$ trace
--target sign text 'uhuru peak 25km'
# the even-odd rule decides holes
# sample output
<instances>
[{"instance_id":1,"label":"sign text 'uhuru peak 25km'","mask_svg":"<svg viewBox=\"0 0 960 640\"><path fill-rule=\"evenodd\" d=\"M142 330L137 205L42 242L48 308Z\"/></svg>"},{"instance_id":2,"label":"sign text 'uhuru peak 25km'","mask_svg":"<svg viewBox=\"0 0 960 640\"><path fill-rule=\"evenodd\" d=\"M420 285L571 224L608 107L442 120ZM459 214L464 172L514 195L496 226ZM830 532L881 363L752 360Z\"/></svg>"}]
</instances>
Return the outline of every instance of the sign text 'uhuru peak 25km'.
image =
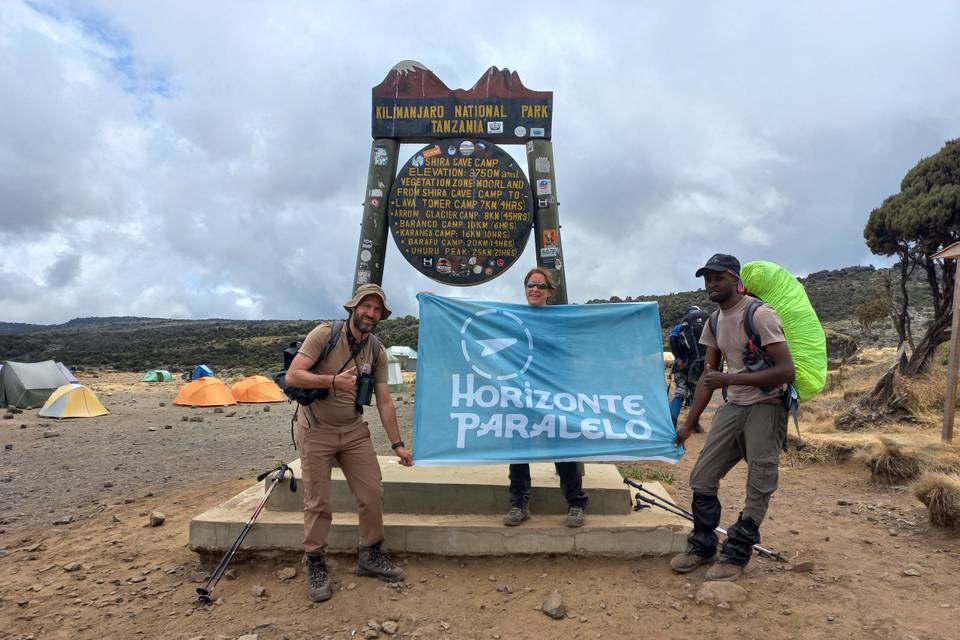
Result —
<instances>
[{"instance_id":1,"label":"sign text 'uhuru peak 25km'","mask_svg":"<svg viewBox=\"0 0 960 640\"><path fill-rule=\"evenodd\" d=\"M400 138L415 142L427 142L439 138L462 137L480 137L502 143L518 143L537 138L551 139L552 91L534 91L525 87L515 71L490 67L470 89L450 89L429 69L416 61L405 61L396 65L373 91L372 134L374 138Z\"/></svg>"}]
</instances>

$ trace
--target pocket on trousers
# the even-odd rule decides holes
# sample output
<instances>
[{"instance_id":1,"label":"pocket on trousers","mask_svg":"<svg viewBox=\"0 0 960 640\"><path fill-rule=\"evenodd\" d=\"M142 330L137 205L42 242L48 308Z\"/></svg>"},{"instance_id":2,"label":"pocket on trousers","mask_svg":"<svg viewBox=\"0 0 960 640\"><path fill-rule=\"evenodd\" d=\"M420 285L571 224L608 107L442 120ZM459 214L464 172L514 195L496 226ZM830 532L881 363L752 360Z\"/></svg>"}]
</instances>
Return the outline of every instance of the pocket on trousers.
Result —
<instances>
[{"instance_id":1,"label":"pocket on trousers","mask_svg":"<svg viewBox=\"0 0 960 640\"><path fill-rule=\"evenodd\" d=\"M777 461L761 460L750 464L748 474L748 483L752 489L762 494L771 494L777 489L779 472Z\"/></svg>"}]
</instances>

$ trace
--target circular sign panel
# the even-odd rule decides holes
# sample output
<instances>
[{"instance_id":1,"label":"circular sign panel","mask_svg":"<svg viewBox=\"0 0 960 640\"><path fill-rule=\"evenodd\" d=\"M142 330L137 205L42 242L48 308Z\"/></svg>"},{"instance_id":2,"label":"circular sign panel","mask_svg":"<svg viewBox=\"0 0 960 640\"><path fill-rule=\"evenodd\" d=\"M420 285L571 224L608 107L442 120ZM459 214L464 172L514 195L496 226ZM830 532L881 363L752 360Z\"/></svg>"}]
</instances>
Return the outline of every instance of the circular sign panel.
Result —
<instances>
[{"instance_id":1,"label":"circular sign panel","mask_svg":"<svg viewBox=\"0 0 960 640\"><path fill-rule=\"evenodd\" d=\"M506 271L522 253L532 226L532 195L529 183L517 163L502 149L485 141L473 139L447 139L421 149L401 169L390 192L388 215L393 238L402 254L418 271L439 282L460 286L476 285L492 279Z\"/></svg>"}]
</instances>

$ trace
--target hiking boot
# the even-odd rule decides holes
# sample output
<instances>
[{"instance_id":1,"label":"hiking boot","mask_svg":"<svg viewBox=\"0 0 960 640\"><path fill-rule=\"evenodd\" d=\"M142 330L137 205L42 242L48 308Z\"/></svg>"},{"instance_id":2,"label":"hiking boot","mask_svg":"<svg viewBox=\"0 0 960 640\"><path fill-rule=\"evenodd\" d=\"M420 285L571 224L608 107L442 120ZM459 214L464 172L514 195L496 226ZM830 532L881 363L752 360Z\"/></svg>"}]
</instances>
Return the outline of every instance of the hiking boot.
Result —
<instances>
[{"instance_id":1,"label":"hiking boot","mask_svg":"<svg viewBox=\"0 0 960 640\"><path fill-rule=\"evenodd\" d=\"M687 573L692 571L701 565L707 563L710 559L700 555L689 553L683 553L675 555L671 560L670 565L672 570L677 573Z\"/></svg>"},{"instance_id":2,"label":"hiking boot","mask_svg":"<svg viewBox=\"0 0 960 640\"><path fill-rule=\"evenodd\" d=\"M506 526L518 526L529 519L529 511L526 507L512 506L503 518L503 524Z\"/></svg>"},{"instance_id":3,"label":"hiking boot","mask_svg":"<svg viewBox=\"0 0 960 640\"><path fill-rule=\"evenodd\" d=\"M734 581L743 573L743 567L736 563L720 561L714 564L705 574L705 579L709 581Z\"/></svg>"},{"instance_id":4,"label":"hiking boot","mask_svg":"<svg viewBox=\"0 0 960 640\"><path fill-rule=\"evenodd\" d=\"M582 527L585 522L585 512L583 507L577 506L571 506L569 509L565 522L565 527L574 528Z\"/></svg>"},{"instance_id":5,"label":"hiking boot","mask_svg":"<svg viewBox=\"0 0 960 640\"><path fill-rule=\"evenodd\" d=\"M358 554L358 564L356 572L357 576L367 576L378 577L387 582L395 582L403 580L405 575L403 569L393 562L383 550L381 544L377 543L366 547L360 546Z\"/></svg>"},{"instance_id":6,"label":"hiking boot","mask_svg":"<svg viewBox=\"0 0 960 640\"><path fill-rule=\"evenodd\" d=\"M333 588L328 569L325 556L321 555L317 556L307 556L307 574L308 596L313 602L320 602L325 601L331 598L333 592Z\"/></svg>"}]
</instances>

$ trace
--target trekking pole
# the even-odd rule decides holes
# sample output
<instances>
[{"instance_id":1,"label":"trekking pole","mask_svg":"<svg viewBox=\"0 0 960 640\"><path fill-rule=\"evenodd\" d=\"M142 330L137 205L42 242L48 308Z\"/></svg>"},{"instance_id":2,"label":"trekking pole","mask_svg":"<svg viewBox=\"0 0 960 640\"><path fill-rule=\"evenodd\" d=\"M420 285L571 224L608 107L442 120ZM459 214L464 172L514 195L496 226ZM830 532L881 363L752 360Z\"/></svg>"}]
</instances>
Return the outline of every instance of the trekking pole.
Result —
<instances>
[{"instance_id":1,"label":"trekking pole","mask_svg":"<svg viewBox=\"0 0 960 640\"><path fill-rule=\"evenodd\" d=\"M625 479L625 483L654 498L673 508L680 512L676 514L688 519L693 519L693 514L684 508L657 494L645 488L642 484L631 481L626 481L629 479ZM649 502L646 498L643 502Z\"/></svg>"},{"instance_id":2,"label":"trekking pole","mask_svg":"<svg viewBox=\"0 0 960 640\"><path fill-rule=\"evenodd\" d=\"M641 484L635 482L628 478L624 478L624 483L645 493L653 498L645 497L639 493L635 496L638 503L633 510L641 510L639 502L643 502L693 522L694 520L692 513L670 501L647 489ZM781 552L774 551L757 544L751 546L761 556L783 562L789 562L788 558ZM729 535L726 529L718 526L714 530L725 536Z\"/></svg>"},{"instance_id":3,"label":"trekking pole","mask_svg":"<svg viewBox=\"0 0 960 640\"><path fill-rule=\"evenodd\" d=\"M263 509L273 490L283 479L289 470L291 476L290 485L290 490L296 492L296 480L292 469L286 464L281 464L276 468L264 472L257 477L258 483L270 474L276 472L270 485L245 524L236 539L227 551L205 585L196 589L198 596L196 603L196 607L202 607L212 602L212 590L224 573Z\"/></svg>"}]
</instances>

